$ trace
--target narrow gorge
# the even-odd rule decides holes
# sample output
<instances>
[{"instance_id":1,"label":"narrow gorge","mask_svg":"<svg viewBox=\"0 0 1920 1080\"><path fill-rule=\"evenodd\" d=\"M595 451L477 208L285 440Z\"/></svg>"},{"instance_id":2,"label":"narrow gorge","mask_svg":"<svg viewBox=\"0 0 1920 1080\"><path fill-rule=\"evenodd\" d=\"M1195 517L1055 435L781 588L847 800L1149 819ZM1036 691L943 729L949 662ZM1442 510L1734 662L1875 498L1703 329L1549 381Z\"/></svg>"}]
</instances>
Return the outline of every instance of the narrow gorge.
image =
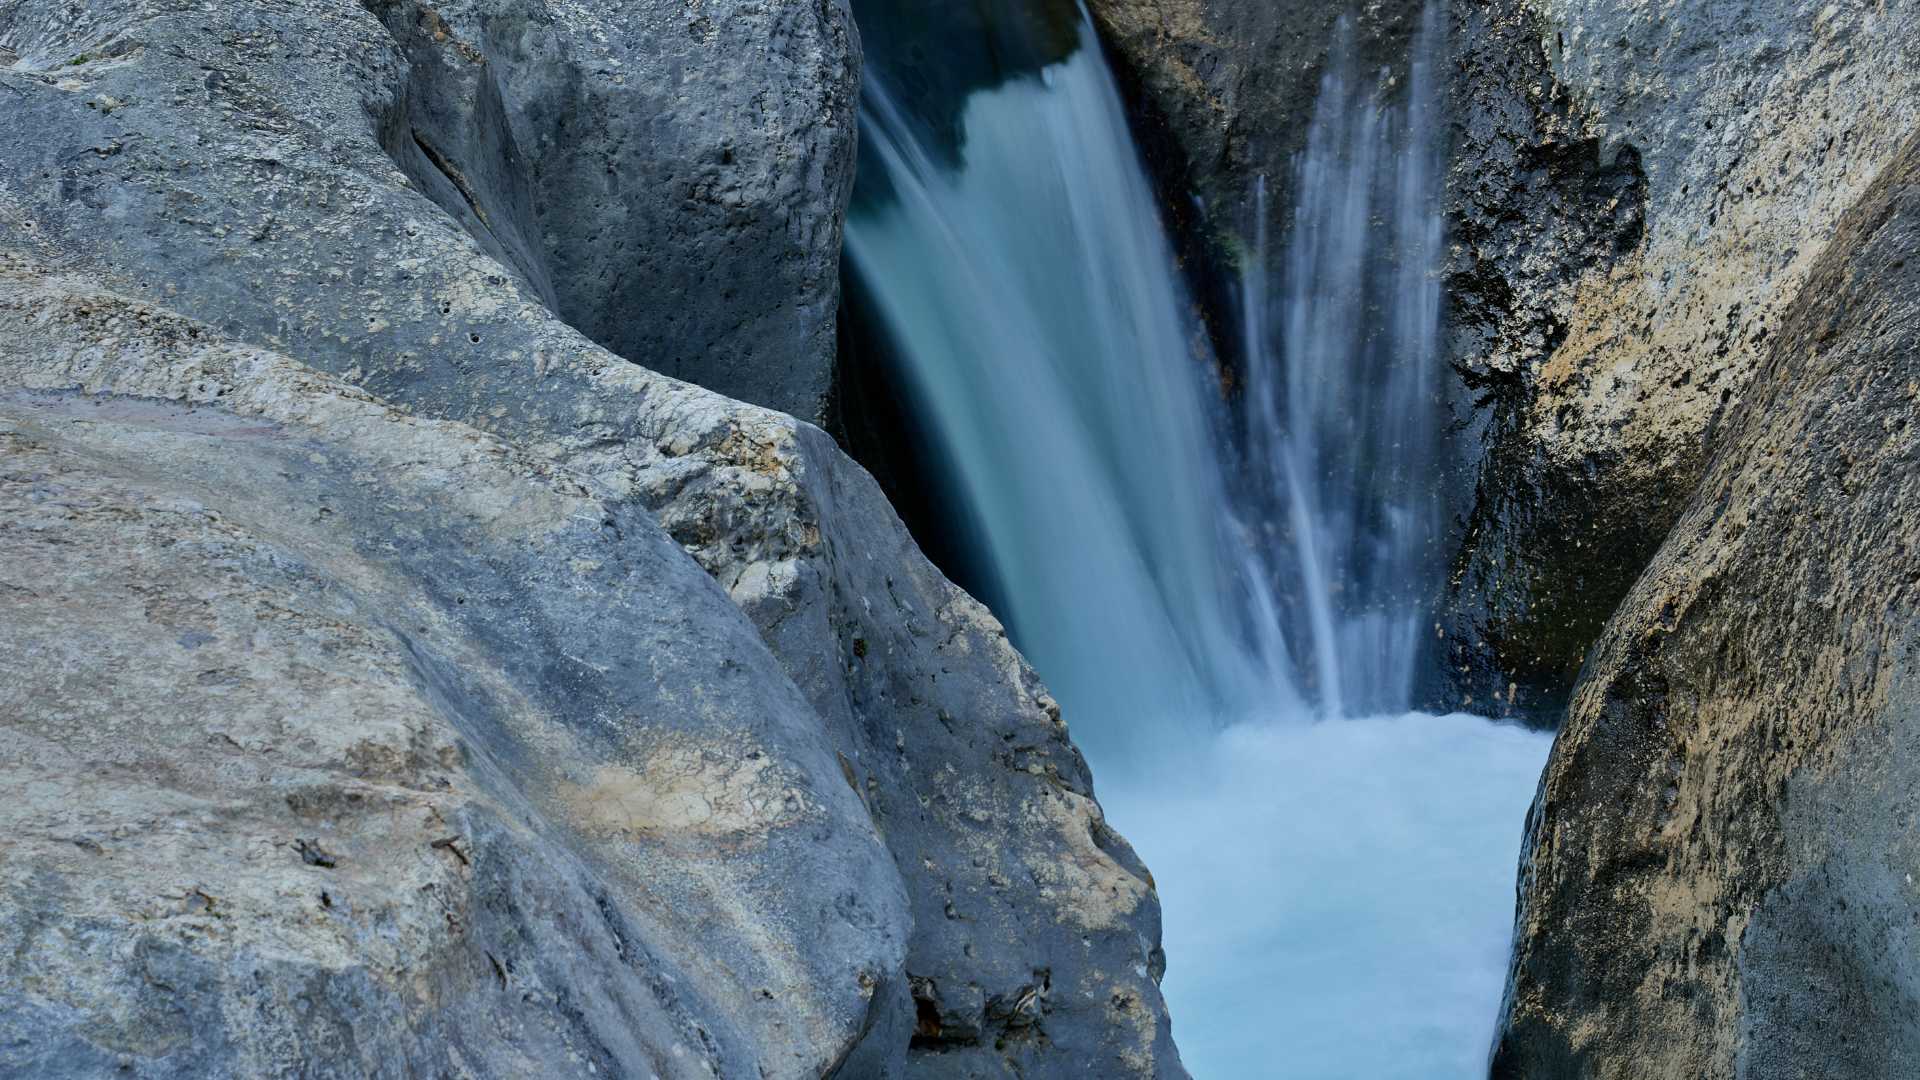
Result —
<instances>
[{"instance_id":1,"label":"narrow gorge","mask_svg":"<svg viewBox=\"0 0 1920 1080\"><path fill-rule=\"evenodd\" d=\"M1889 1077L1920 1069L1914 767L1920 528L1920 5L1447 0L1328 7L1253 0L0 0L0 1077Z\"/></svg>"}]
</instances>

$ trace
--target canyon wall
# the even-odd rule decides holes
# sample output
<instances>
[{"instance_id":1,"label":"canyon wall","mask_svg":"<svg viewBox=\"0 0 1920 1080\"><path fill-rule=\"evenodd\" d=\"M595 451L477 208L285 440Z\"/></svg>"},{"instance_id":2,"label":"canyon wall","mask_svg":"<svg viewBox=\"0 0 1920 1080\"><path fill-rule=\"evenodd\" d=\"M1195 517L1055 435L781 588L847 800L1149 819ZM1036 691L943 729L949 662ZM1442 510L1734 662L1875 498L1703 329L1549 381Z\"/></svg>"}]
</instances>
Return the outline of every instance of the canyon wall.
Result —
<instances>
[{"instance_id":1,"label":"canyon wall","mask_svg":"<svg viewBox=\"0 0 1920 1080\"><path fill-rule=\"evenodd\" d=\"M690 9L668 2L276 3L16 2L0 5L0 391L5 429L5 626L6 854L0 897L0 1070L45 1075L245 1075L308 1068L358 1075L419 1067L487 1075L1182 1075L1159 990L1158 906L1150 876L1103 817L1059 711L990 615L922 558L869 477L808 423L669 376L812 416L829 384L840 220L848 185L857 40L840 3Z\"/></svg>"},{"instance_id":2,"label":"canyon wall","mask_svg":"<svg viewBox=\"0 0 1920 1080\"><path fill-rule=\"evenodd\" d=\"M870 478L814 427L832 394L841 218L851 178L859 46L844 4L690 5L659 0L0 1L0 791L0 1071L36 1075L250 1075L278 1071L821 1076L1183 1076L1159 990L1158 908L1151 876L1104 820L1064 718L992 617L923 558ZM1447 7L1449 392L1461 452L1432 704L1565 722L1528 826L1514 967L1494 1068L1501 1076L1898 1076L1914 1070L1909 722L1915 718L1914 450L1920 9L1910 1L1818 8L1761 0L1686 9L1582 0L1458 0ZM1270 176L1276 229L1338 14L1233 0L1091 0L1092 11L1129 73L1142 129L1194 242L1223 268L1244 257L1253 180ZM1362 65L1397 70L1419 6L1390 2L1351 20Z\"/></svg>"},{"instance_id":3,"label":"canyon wall","mask_svg":"<svg viewBox=\"0 0 1920 1080\"><path fill-rule=\"evenodd\" d=\"M1920 15L1914 4L1822 7L1757 1L1684 11L1639 4L1532 3L1516 11L1465 8L1452 191L1455 369L1485 407L1487 430L1447 608L1451 668L1468 680L1461 693L1485 704L1508 686L1506 708L1553 716L1589 645L1686 505L1785 310L1830 242L1839 219L1891 161L1920 107L1920 76L1909 61Z\"/></svg>"},{"instance_id":4,"label":"canyon wall","mask_svg":"<svg viewBox=\"0 0 1920 1080\"><path fill-rule=\"evenodd\" d=\"M1911 818L1900 759L1915 712L1909 677L1915 628L1911 419L1920 298L1912 274L1920 78L1910 61L1920 8L1739 4L1684 12L1636 5L1537 3L1531 12L1562 155L1534 174L1549 181L1577 149L1574 190L1597 202L1594 261L1574 275L1546 274L1526 304L1546 352L1503 330L1490 348L1456 351L1456 365L1499 389L1454 596L1457 667L1494 672L1550 701L1561 680L1582 671L1528 824L1512 978L1494 1070L1498 1076L1901 1076L1913 1070L1912 974L1898 957L1917 909L1901 865ZM1476 297L1529 294L1511 269L1558 247L1540 200L1519 201L1534 223L1503 253L1462 228L1459 235L1502 274ZM1481 144L1468 138L1454 168L1486 176Z\"/></svg>"},{"instance_id":5,"label":"canyon wall","mask_svg":"<svg viewBox=\"0 0 1920 1080\"><path fill-rule=\"evenodd\" d=\"M1911 4L1818 9L1759 0L1694 10L1543 0L1456 0L1442 6L1448 130L1446 309L1457 458L1440 473L1456 520L1445 542L1453 568L1438 611L1444 678L1429 690L1427 704L1553 720L1563 705L1588 647L1680 513L1783 308L1796 294L1839 218L1892 157L1920 100L1920 81L1908 59L1920 22ZM1264 174L1274 189L1270 227L1282 237L1291 223L1287 183L1338 28L1339 8L1293 9L1228 0L1096 0L1092 9L1133 74L1141 128L1160 146L1170 202L1200 197L1210 244L1226 266L1246 257L1252 184ZM1359 63L1396 77L1419 17L1420 4L1366 5L1345 17Z\"/></svg>"}]
</instances>

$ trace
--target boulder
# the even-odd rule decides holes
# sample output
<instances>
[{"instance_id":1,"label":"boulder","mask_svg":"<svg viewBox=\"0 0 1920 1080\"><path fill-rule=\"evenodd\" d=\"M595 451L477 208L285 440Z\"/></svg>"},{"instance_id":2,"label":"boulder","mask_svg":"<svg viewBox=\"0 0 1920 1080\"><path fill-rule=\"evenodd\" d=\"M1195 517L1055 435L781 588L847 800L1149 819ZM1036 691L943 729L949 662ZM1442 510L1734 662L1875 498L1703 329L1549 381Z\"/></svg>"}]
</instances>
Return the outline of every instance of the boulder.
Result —
<instances>
[{"instance_id":1,"label":"boulder","mask_svg":"<svg viewBox=\"0 0 1920 1080\"><path fill-rule=\"evenodd\" d=\"M440 422L568 479L612 521L589 552L537 539L496 544L529 579L591 573L575 563L616 564L627 543L659 554L658 574L579 618L584 642L526 620L498 623L468 667L558 683L607 707L656 678L651 696L693 736L735 747L715 758L696 739L653 772L629 755L602 798L644 815L736 781L798 791L824 759L891 860L893 885L834 870L862 850L860 820L773 817L819 833L823 862L789 878L788 916L738 915L772 952L818 956L808 1014L720 947L702 955L699 928L622 931L631 947L718 967L676 1012L714 1033L722 1073L748 1059L796 1075L848 1053L847 1076L900 1068L913 1075L1182 1075L1159 994L1158 908L1149 875L1103 818L1059 712L991 615L923 559L872 481L811 424L661 375L701 326L733 325L781 348L752 353L754 371L799 371L811 361L802 271L836 247L842 176L783 142L794 102L840 100L801 72L846 73L854 63L839 4L733 8L738 32L692 18L684 38L653 35L682 4L584 5L501 1L439 7L304 0L276 4L22 1L0 13L0 238L27 286L49 275L157 318L184 320L222 348L259 351L404 422ZM587 255L553 256L550 242L578 227L596 239L644 239L631 262L602 251L598 269L652 273L647 243L714 263L707 277L766 285L673 294L677 323L648 354L608 352L595 326L650 318L611 291L602 311L564 282ZM623 201L677 196L665 182L640 190L582 163L657 152L673 157L675 175L711 175L739 244L707 245L701 206L685 207L683 247L626 227L640 215ZM764 767L727 765L755 748L734 737L727 700L680 690L652 667L684 654L704 678L750 682L767 704L736 709L784 732ZM407 579L437 579L440 539L378 516L358 519L360 559ZM605 103L631 83L637 101L670 101L691 126L682 143L639 145ZM140 318L123 329L50 332L45 351L94 350L110 370ZM72 381L36 389L97 393L129 410L177 400L142 383ZM763 243L770 195L726 170L813 195ZM732 607L687 609L674 632L644 630L674 616L689 567ZM743 123L728 160L699 157L706 108L729 114L713 130ZM614 862L630 841L588 843L559 832L553 856ZM9 889L5 909L68 930L61 905ZM606 125L542 145L546 122L599 109ZM543 1008L631 1008L584 982ZM509 761L482 794L500 800L534 782ZM465 513L397 494L388 515ZM40 1030L87 1031L96 1014L76 1006ZM251 442L233 450L234 487L252 486ZM574 925L563 908L539 902L521 916ZM836 898L861 881L875 887L843 912ZM602 103L575 114L559 104L575 92ZM339 455L377 453L343 431ZM842 795L811 793L837 816L850 809ZM765 113L734 110L732 93L758 98ZM652 1036L631 1043L650 1055L672 1049ZM378 489L383 467L349 470ZM618 918L639 918L626 897L613 897ZM200 483L221 490L211 459ZM463 539L446 558L469 563ZM695 904L685 918L720 918Z\"/></svg>"},{"instance_id":2,"label":"boulder","mask_svg":"<svg viewBox=\"0 0 1920 1080\"><path fill-rule=\"evenodd\" d=\"M597 493L565 471L461 424L409 417L336 380L150 305L65 278L13 268L1 274L0 547L7 611L0 718L7 858L0 865L0 1072L16 1076L523 1075L822 1076L858 1053L876 1069L899 1065L914 1021L903 961L911 923L899 873L804 699L742 614L637 506Z\"/></svg>"},{"instance_id":3,"label":"boulder","mask_svg":"<svg viewBox=\"0 0 1920 1080\"><path fill-rule=\"evenodd\" d=\"M1841 221L1792 302L1779 309L1744 394L1729 407L1711 466L1685 512L1594 648L1529 814L1512 972L1493 1072L1496 1077L1900 1077L1920 1070L1920 888L1916 884L1920 732L1920 404L1920 134L1911 138Z\"/></svg>"}]
</instances>

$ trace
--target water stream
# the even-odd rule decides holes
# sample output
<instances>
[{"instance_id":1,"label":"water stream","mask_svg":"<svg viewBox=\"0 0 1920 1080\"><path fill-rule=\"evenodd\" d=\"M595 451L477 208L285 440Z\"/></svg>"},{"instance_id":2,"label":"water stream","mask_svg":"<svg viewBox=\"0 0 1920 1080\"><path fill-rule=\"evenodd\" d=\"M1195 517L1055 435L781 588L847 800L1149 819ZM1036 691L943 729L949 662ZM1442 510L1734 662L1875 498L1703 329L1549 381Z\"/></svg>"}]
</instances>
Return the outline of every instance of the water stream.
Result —
<instances>
[{"instance_id":1,"label":"water stream","mask_svg":"<svg viewBox=\"0 0 1920 1080\"><path fill-rule=\"evenodd\" d=\"M1400 101L1382 95L1387 78L1365 80L1356 69L1350 26L1341 22L1294 179L1296 204L1279 296L1267 288L1265 182L1257 190L1255 257L1246 261L1242 281L1250 455L1268 490L1284 501L1288 538L1267 546L1291 564L1296 599L1289 628L1310 660L1305 671L1325 712L1340 716L1406 708L1424 655L1426 608L1439 577L1437 484L1441 481L1438 401L1441 219L1435 200L1439 173L1435 74L1436 12L1430 7L1408 60Z\"/></svg>"},{"instance_id":2,"label":"water stream","mask_svg":"<svg viewBox=\"0 0 1920 1080\"><path fill-rule=\"evenodd\" d=\"M1126 716L1152 722L1086 726L1082 738L1130 761L1149 750L1138 743L1207 729L1206 717L1264 714L1291 691L1287 657L1272 618L1250 619L1245 598L1262 594L1263 569L1245 558L1217 454L1218 401L1203 386L1204 347L1109 74L1097 48L1083 46L1064 62L970 98L962 114L965 167L951 170L923 144L881 70L870 70L863 94L863 139L890 184L891 198L856 204L848 227L847 254L908 366L916 414L931 426L987 544L1007 620L1021 646L1085 715Z\"/></svg>"},{"instance_id":3,"label":"water stream","mask_svg":"<svg viewBox=\"0 0 1920 1080\"><path fill-rule=\"evenodd\" d=\"M1242 280L1245 391L1225 393L1101 49L1082 16L1030 53L1046 58L975 79L955 103L928 89L927 55L889 64L888 34L869 35L861 175L846 233L850 267L887 340L958 522L977 535L1009 630L1054 691L1094 768L1108 813L1155 870L1161 889L1176 1041L1198 1077L1463 1077L1482 1069L1502 976L1521 821L1548 744L1543 736L1469 717L1409 715L1436 583L1440 254L1431 23L1401 78L1366 77L1336 48L1293 185L1298 193L1276 283L1267 281L1264 226L1256 232Z\"/></svg>"}]
</instances>

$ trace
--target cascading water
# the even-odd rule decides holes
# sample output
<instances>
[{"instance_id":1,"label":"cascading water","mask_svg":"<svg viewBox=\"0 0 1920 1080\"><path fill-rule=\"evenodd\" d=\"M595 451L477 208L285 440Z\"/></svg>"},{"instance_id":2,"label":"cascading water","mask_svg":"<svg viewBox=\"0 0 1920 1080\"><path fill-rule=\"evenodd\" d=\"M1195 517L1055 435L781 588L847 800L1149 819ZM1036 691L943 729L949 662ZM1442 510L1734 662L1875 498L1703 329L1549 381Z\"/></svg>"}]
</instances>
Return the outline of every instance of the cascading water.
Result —
<instances>
[{"instance_id":1,"label":"cascading water","mask_svg":"<svg viewBox=\"0 0 1920 1080\"><path fill-rule=\"evenodd\" d=\"M1003 618L1062 704L1098 775L1107 812L1155 869L1165 914L1167 993L1185 1061L1200 1076L1445 1077L1481 1072L1502 976L1520 822L1547 747L1543 736L1474 718L1401 715L1411 699L1434 572L1439 290L1430 20L1401 89L1363 83L1349 61L1332 63L1295 180L1298 195L1277 295L1267 288L1263 234L1244 274L1245 393L1224 395L1107 67L1084 15L1078 37L1041 64L975 81L958 106L905 91L929 85L924 49L891 63L885 34L869 34L862 169L848 223L848 262L905 378L914 418L928 427L960 519L981 536ZM1038 23L1063 25L1053 0L1008 0ZM876 23L903 18L899 7L874 0Z\"/></svg>"},{"instance_id":2,"label":"cascading water","mask_svg":"<svg viewBox=\"0 0 1920 1080\"><path fill-rule=\"evenodd\" d=\"M1291 542L1269 545L1291 563L1297 614L1288 627L1304 655L1316 699L1332 715L1366 715L1409 707L1422 654L1424 616L1436 577L1438 456L1436 384L1440 296L1437 266L1443 225L1433 196L1438 174L1433 56L1438 34L1436 11L1429 6L1409 60L1405 105L1395 110L1355 76L1351 26L1343 19L1295 176L1296 212L1284 263L1285 280L1278 337L1267 319L1265 180L1256 193L1256 245L1242 275L1249 454L1272 491L1284 498Z\"/></svg>"},{"instance_id":3,"label":"cascading water","mask_svg":"<svg viewBox=\"0 0 1920 1080\"><path fill-rule=\"evenodd\" d=\"M1258 716L1295 703L1274 613L1248 601L1265 597L1228 500L1217 437L1219 402L1201 382L1206 350L1128 130L1118 91L1088 28L1081 47L1063 63L971 97L963 112L965 168L953 172L929 152L880 71L870 71L863 95L863 139L885 176L888 197L852 208L847 233L848 258L901 349L913 390L985 537L1015 638L1078 715L1115 721L1083 725L1082 740L1097 745L1208 729L1211 718Z\"/></svg>"}]
</instances>

